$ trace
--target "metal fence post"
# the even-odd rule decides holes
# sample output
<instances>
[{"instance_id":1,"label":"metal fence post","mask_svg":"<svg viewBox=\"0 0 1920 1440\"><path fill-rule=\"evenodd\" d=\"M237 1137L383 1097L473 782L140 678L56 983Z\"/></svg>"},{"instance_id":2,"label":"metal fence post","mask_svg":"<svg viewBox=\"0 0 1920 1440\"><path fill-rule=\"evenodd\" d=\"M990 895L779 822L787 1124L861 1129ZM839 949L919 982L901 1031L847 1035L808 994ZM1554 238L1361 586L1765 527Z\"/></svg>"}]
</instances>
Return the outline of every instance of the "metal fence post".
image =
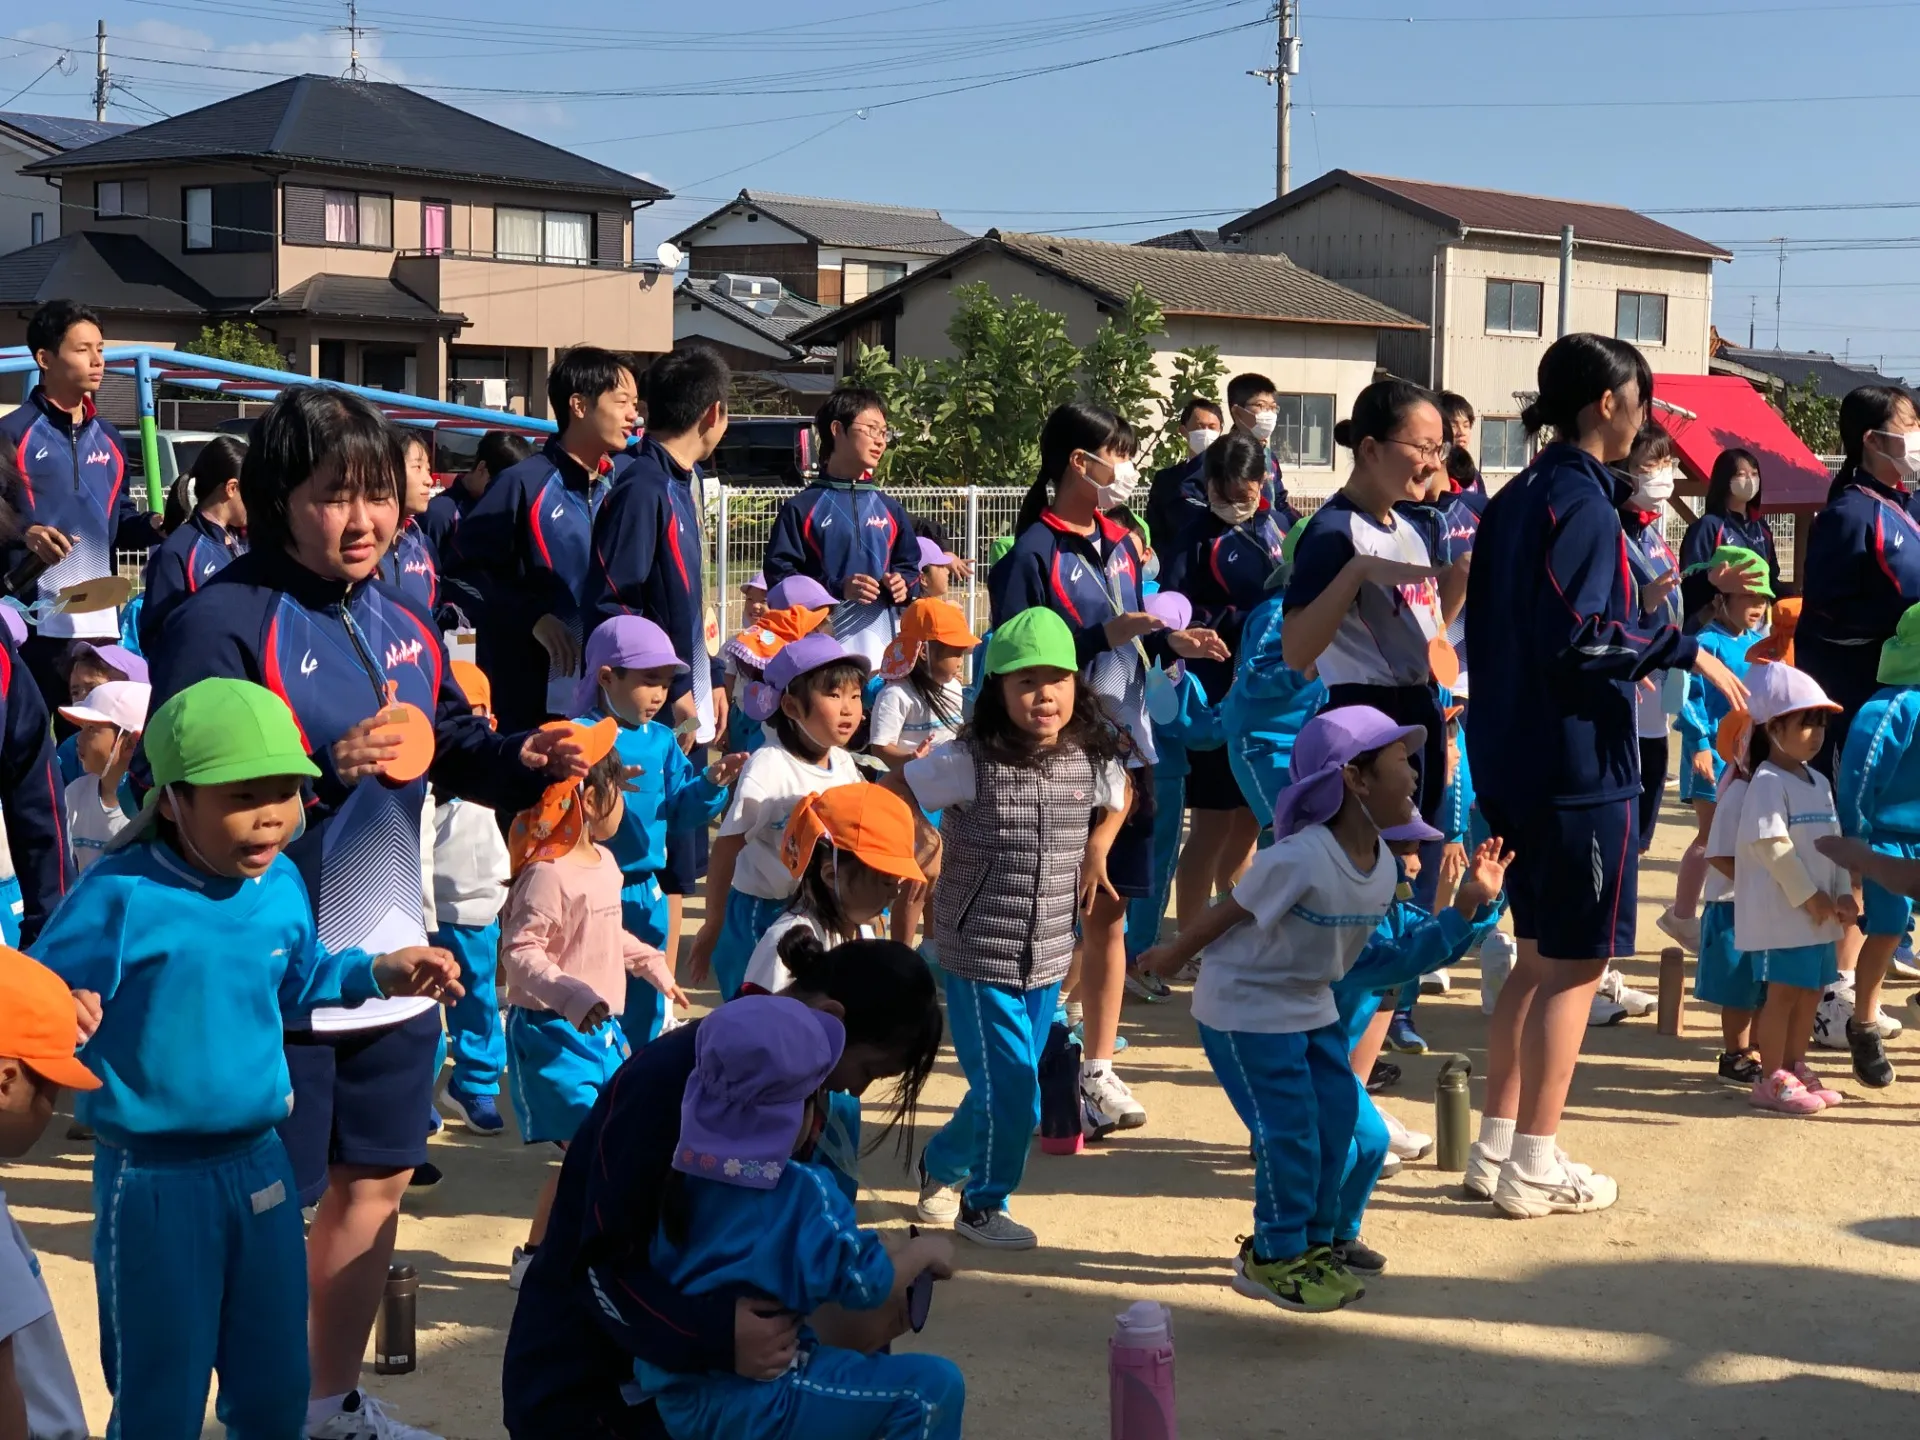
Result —
<instances>
[{"instance_id":1,"label":"metal fence post","mask_svg":"<svg viewBox=\"0 0 1920 1440\"><path fill-rule=\"evenodd\" d=\"M979 487L970 483L966 488L966 557L972 567L968 580L968 617L970 623L977 623L977 603L981 556L978 519Z\"/></svg>"},{"instance_id":2,"label":"metal fence post","mask_svg":"<svg viewBox=\"0 0 1920 1440\"><path fill-rule=\"evenodd\" d=\"M143 350L136 357L135 368L143 465L145 470L149 511L158 513L165 508L165 483L160 471L154 391L149 355Z\"/></svg>"},{"instance_id":3,"label":"metal fence post","mask_svg":"<svg viewBox=\"0 0 1920 1440\"><path fill-rule=\"evenodd\" d=\"M719 617L722 636L731 634L732 630L727 617L727 608L730 598L728 567L728 538L729 492L724 484L719 487L716 546L716 574L718 590L716 613Z\"/></svg>"}]
</instances>

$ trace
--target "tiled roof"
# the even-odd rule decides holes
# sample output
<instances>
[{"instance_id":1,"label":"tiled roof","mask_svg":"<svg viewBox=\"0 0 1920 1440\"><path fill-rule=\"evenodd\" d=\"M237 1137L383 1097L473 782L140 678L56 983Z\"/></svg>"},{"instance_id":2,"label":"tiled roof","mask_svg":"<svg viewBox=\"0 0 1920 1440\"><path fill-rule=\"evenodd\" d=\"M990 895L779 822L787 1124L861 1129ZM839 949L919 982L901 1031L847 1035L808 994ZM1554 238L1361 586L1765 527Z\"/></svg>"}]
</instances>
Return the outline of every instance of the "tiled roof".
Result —
<instances>
[{"instance_id":1,"label":"tiled roof","mask_svg":"<svg viewBox=\"0 0 1920 1440\"><path fill-rule=\"evenodd\" d=\"M1842 361L1832 355L1818 352L1793 352L1774 349L1751 349L1724 345L1712 358L1774 376L1792 386L1797 386L1812 378L1820 394L1838 398L1863 385L1907 389L1907 381L1887 376L1865 366Z\"/></svg>"},{"instance_id":2,"label":"tiled roof","mask_svg":"<svg viewBox=\"0 0 1920 1440\"><path fill-rule=\"evenodd\" d=\"M399 86L311 75L284 80L33 164L28 173L57 173L81 167L238 159L302 163L330 169L507 183L545 190L573 190L639 199L659 199L669 194L661 187Z\"/></svg>"},{"instance_id":3,"label":"tiled roof","mask_svg":"<svg viewBox=\"0 0 1920 1440\"><path fill-rule=\"evenodd\" d=\"M795 332L832 312L833 308L785 291L770 314L755 308L752 304L728 297L714 279L689 279L677 295L684 295L792 350L798 358L808 353L808 346L792 343L790 338Z\"/></svg>"},{"instance_id":4,"label":"tiled roof","mask_svg":"<svg viewBox=\"0 0 1920 1440\"><path fill-rule=\"evenodd\" d=\"M701 231L708 223L737 208L753 208L821 245L900 251L940 256L970 243L975 237L944 221L936 209L885 205L742 189L736 200L691 225L674 238L677 244L699 245Z\"/></svg>"},{"instance_id":5,"label":"tiled roof","mask_svg":"<svg viewBox=\"0 0 1920 1440\"><path fill-rule=\"evenodd\" d=\"M1564 226L1572 224L1577 241L1655 252L1731 259L1729 252L1625 207L1335 170L1221 227L1224 234L1239 234L1335 188L1349 188L1435 222L1464 230L1558 239Z\"/></svg>"},{"instance_id":6,"label":"tiled roof","mask_svg":"<svg viewBox=\"0 0 1920 1440\"><path fill-rule=\"evenodd\" d=\"M63 296L77 296L101 311L178 315L205 314L221 304L206 290L137 236L103 232L77 231L0 256L0 306L26 308Z\"/></svg>"},{"instance_id":7,"label":"tiled roof","mask_svg":"<svg viewBox=\"0 0 1920 1440\"><path fill-rule=\"evenodd\" d=\"M1000 253L1048 272L1091 293L1112 308L1123 305L1137 283L1167 314L1411 330L1425 329L1424 324L1344 286L1303 269L1281 255L1200 252L993 230L944 264L923 269L858 302L835 311L795 334L796 341L831 341L910 287L950 276L975 253Z\"/></svg>"},{"instance_id":8,"label":"tiled roof","mask_svg":"<svg viewBox=\"0 0 1920 1440\"><path fill-rule=\"evenodd\" d=\"M137 128L131 125L67 117L18 112L0 111L0 131L14 131L42 148L54 152L71 150Z\"/></svg>"},{"instance_id":9,"label":"tiled roof","mask_svg":"<svg viewBox=\"0 0 1920 1440\"><path fill-rule=\"evenodd\" d=\"M1218 230L1195 229L1189 228L1150 237L1133 243L1143 246L1179 250L1219 252L1228 248Z\"/></svg>"},{"instance_id":10,"label":"tiled roof","mask_svg":"<svg viewBox=\"0 0 1920 1440\"><path fill-rule=\"evenodd\" d=\"M461 320L465 317L436 311L432 305L389 278L324 273L315 275L251 308L256 315L296 314L333 319L371 320L410 323Z\"/></svg>"}]
</instances>

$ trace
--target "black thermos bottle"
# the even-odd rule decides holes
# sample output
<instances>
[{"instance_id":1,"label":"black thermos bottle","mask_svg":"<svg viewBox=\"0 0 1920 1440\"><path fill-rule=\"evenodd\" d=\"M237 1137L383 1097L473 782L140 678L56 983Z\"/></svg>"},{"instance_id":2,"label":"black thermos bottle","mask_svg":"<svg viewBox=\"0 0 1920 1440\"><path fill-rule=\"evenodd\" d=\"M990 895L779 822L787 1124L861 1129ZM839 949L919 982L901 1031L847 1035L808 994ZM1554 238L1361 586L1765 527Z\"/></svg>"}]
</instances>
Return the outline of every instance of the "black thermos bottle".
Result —
<instances>
[{"instance_id":1,"label":"black thermos bottle","mask_svg":"<svg viewBox=\"0 0 1920 1440\"><path fill-rule=\"evenodd\" d=\"M398 1264L390 1268L375 1333L375 1372L382 1375L411 1373L416 1367L415 1331L418 1279L416 1270L412 1265Z\"/></svg>"}]
</instances>

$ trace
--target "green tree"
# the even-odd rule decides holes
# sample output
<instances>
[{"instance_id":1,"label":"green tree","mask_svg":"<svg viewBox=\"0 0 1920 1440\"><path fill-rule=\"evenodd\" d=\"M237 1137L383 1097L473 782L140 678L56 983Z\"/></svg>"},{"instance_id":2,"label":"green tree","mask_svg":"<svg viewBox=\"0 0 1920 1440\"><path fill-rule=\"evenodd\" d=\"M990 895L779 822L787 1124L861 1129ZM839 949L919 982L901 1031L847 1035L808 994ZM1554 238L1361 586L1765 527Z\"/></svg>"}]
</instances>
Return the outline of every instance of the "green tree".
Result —
<instances>
[{"instance_id":1,"label":"green tree","mask_svg":"<svg viewBox=\"0 0 1920 1440\"><path fill-rule=\"evenodd\" d=\"M1189 453L1179 423L1179 414L1190 399L1201 398L1223 408L1219 384L1227 377L1228 368L1220 359L1217 345L1185 348L1175 354L1168 377L1167 395L1160 428L1149 444L1143 441L1141 449L1148 458L1142 468L1147 474L1180 463Z\"/></svg>"},{"instance_id":2,"label":"green tree","mask_svg":"<svg viewBox=\"0 0 1920 1440\"><path fill-rule=\"evenodd\" d=\"M197 337L179 347L184 352L269 369L282 370L286 368L286 362L280 351L253 324L227 319L216 326L204 326Z\"/></svg>"},{"instance_id":3,"label":"green tree","mask_svg":"<svg viewBox=\"0 0 1920 1440\"><path fill-rule=\"evenodd\" d=\"M1769 398L1795 433L1816 455L1834 455L1841 451L1838 416L1839 404L1838 398L1821 393L1814 376L1810 374L1799 384L1776 392Z\"/></svg>"}]
</instances>

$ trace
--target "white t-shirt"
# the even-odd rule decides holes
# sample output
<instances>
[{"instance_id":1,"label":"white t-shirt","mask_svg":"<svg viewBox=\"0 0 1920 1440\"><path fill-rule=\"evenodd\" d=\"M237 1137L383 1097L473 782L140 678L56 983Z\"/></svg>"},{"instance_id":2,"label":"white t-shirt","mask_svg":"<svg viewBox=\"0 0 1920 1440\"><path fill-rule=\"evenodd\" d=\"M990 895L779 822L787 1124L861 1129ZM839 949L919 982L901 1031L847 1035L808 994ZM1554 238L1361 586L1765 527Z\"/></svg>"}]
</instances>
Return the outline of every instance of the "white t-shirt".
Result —
<instances>
[{"instance_id":1,"label":"white t-shirt","mask_svg":"<svg viewBox=\"0 0 1920 1440\"><path fill-rule=\"evenodd\" d=\"M827 931L815 918L790 910L778 917L762 936L751 955L744 977L744 983L773 994L779 993L792 983L792 976L779 958L779 946L782 939L796 928L806 930L827 949L845 942L847 938ZM857 938L875 938L871 926L860 926Z\"/></svg>"},{"instance_id":2,"label":"white t-shirt","mask_svg":"<svg viewBox=\"0 0 1920 1440\"><path fill-rule=\"evenodd\" d=\"M1709 862L1716 858L1737 858L1736 838L1749 782L1730 767L1724 774L1707 840L1706 855ZM1709 863L1701 903L1728 901L1734 899L1734 882Z\"/></svg>"},{"instance_id":3,"label":"white t-shirt","mask_svg":"<svg viewBox=\"0 0 1920 1440\"><path fill-rule=\"evenodd\" d=\"M733 874L733 888L760 899L781 900L791 897L797 883L780 858L782 833L798 800L840 785L865 782L856 763L847 751L835 746L821 766L798 759L771 738L750 756L735 785L732 799L721 824L719 835L746 838Z\"/></svg>"},{"instance_id":4,"label":"white t-shirt","mask_svg":"<svg viewBox=\"0 0 1920 1440\"><path fill-rule=\"evenodd\" d=\"M1317 660L1318 676L1326 685L1355 684L1401 686L1426 684L1430 675L1429 642L1444 633L1437 582L1429 578L1393 587L1364 583L1343 617L1334 638ZM1336 494L1303 523L1307 528L1295 547L1285 603L1288 614L1313 602L1356 556L1378 556L1424 567L1434 563L1424 539L1408 515L1393 511L1385 524L1358 508L1342 494Z\"/></svg>"},{"instance_id":5,"label":"white t-shirt","mask_svg":"<svg viewBox=\"0 0 1920 1440\"><path fill-rule=\"evenodd\" d=\"M1258 853L1232 895L1252 916L1206 949L1190 1007L1195 1020L1217 1030L1262 1033L1302 1033L1335 1022L1339 1014L1330 986L1350 968L1393 903L1398 871L1385 841L1380 841L1371 873L1358 871L1327 827L1313 824Z\"/></svg>"},{"instance_id":6,"label":"white t-shirt","mask_svg":"<svg viewBox=\"0 0 1920 1440\"><path fill-rule=\"evenodd\" d=\"M34 1440L85 1440L89 1433L77 1387L38 1259L8 1210L4 1194L0 1192L0 1341L12 1339L14 1372L25 1398L28 1433Z\"/></svg>"},{"instance_id":7,"label":"white t-shirt","mask_svg":"<svg viewBox=\"0 0 1920 1440\"><path fill-rule=\"evenodd\" d=\"M1817 838L1841 834L1830 784L1819 772L1808 769L1804 781L1766 761L1754 772L1743 798L1736 840L1738 852L1735 886L1735 944L1742 952L1792 948L1838 942L1843 931L1837 922L1818 924L1802 909L1792 904L1767 869L1749 854L1750 847L1764 840L1786 836L1816 888L1836 899L1850 891L1850 878L1815 848Z\"/></svg>"},{"instance_id":8,"label":"white t-shirt","mask_svg":"<svg viewBox=\"0 0 1920 1440\"><path fill-rule=\"evenodd\" d=\"M889 681L876 695L869 716L869 743L876 746L902 746L916 749L924 742L930 741L936 745L953 738L960 722L964 697L963 688L956 680L940 687L951 721L943 720L909 681Z\"/></svg>"},{"instance_id":9,"label":"white t-shirt","mask_svg":"<svg viewBox=\"0 0 1920 1440\"><path fill-rule=\"evenodd\" d=\"M969 747L949 741L903 767L902 773L920 806L928 813L971 803L977 798L974 757ZM1125 768L1117 761L1110 760L1095 767L1094 786L1088 799L1089 807L1113 811L1127 803L1127 781Z\"/></svg>"},{"instance_id":10,"label":"white t-shirt","mask_svg":"<svg viewBox=\"0 0 1920 1440\"><path fill-rule=\"evenodd\" d=\"M101 792L99 777L84 772L66 787L65 796L70 844L77 870L83 871L100 858L110 840L131 822L116 799L104 800Z\"/></svg>"}]
</instances>

